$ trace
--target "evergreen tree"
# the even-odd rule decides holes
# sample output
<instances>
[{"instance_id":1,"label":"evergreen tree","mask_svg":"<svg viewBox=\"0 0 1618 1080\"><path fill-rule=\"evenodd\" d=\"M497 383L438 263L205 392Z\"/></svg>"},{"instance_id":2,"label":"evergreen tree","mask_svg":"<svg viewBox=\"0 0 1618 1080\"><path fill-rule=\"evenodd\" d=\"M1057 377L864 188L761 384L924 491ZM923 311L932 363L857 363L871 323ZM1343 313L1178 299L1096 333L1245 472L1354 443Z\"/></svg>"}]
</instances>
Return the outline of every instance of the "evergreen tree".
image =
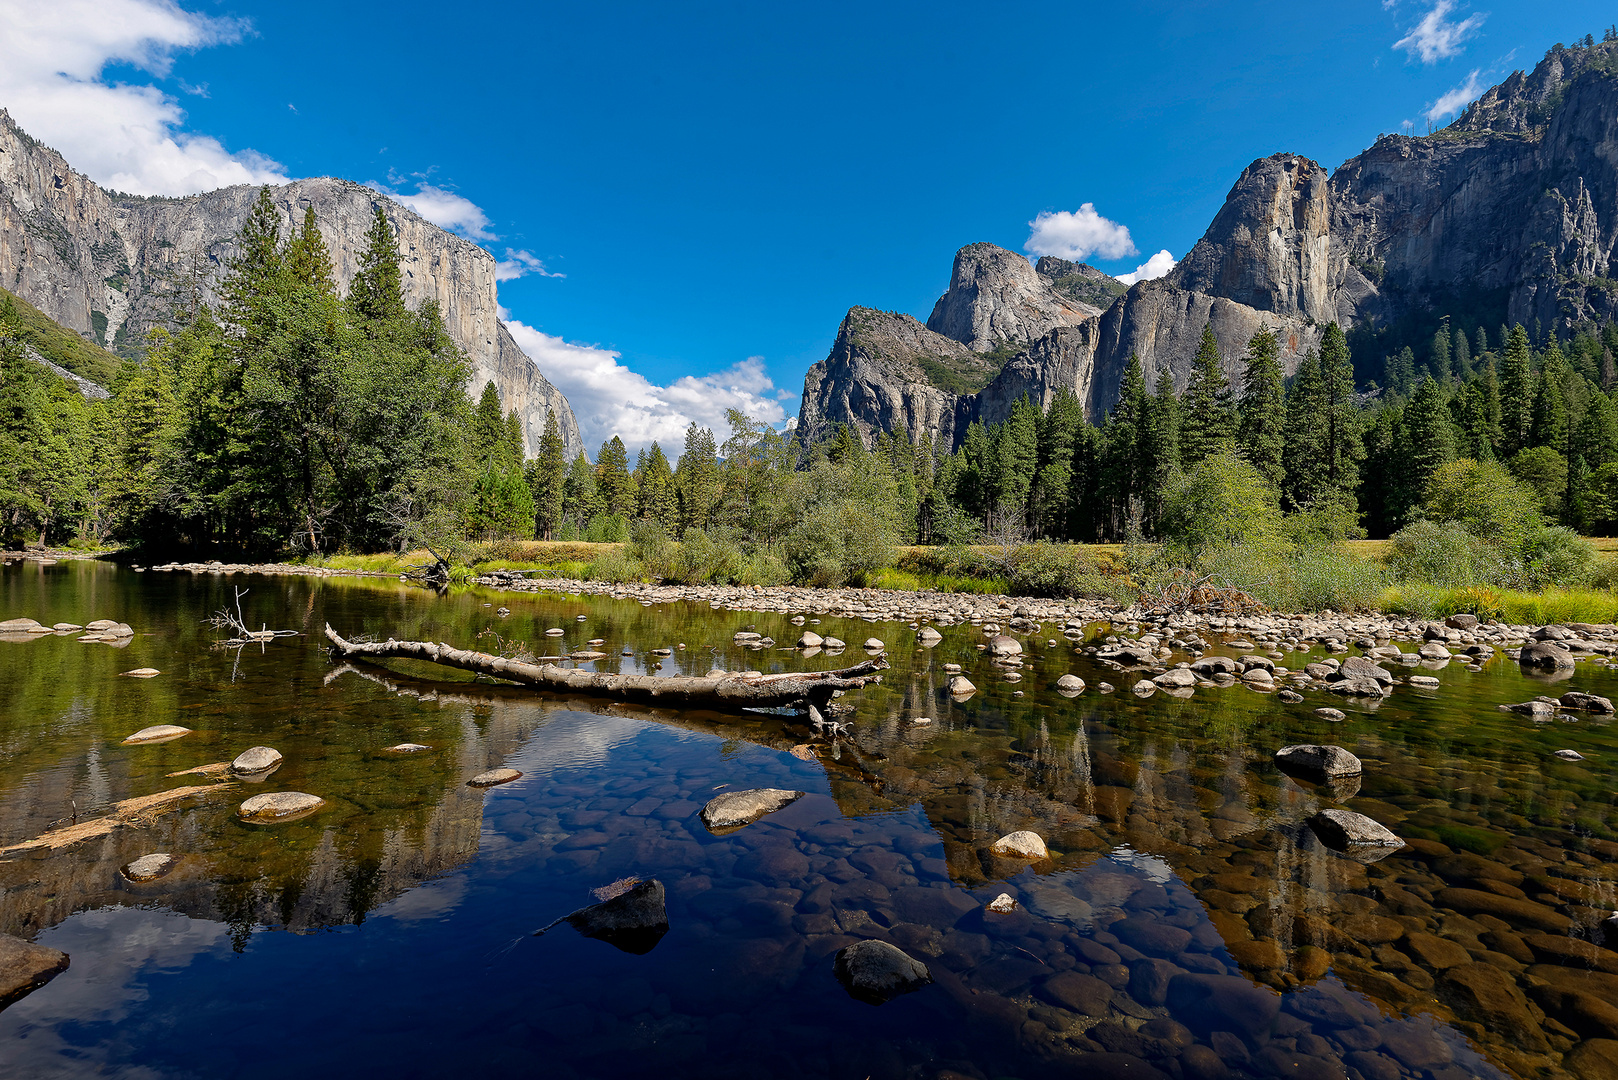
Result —
<instances>
[{"instance_id":1,"label":"evergreen tree","mask_svg":"<svg viewBox=\"0 0 1618 1080\"><path fill-rule=\"evenodd\" d=\"M640 517L658 523L666 533L674 533L678 523L679 503L675 491L674 476L664 452L658 443L654 441L648 453L638 488Z\"/></svg>"},{"instance_id":2,"label":"evergreen tree","mask_svg":"<svg viewBox=\"0 0 1618 1080\"><path fill-rule=\"evenodd\" d=\"M1237 406L1237 448L1269 481L1279 487L1284 475L1282 462L1286 408L1283 378L1278 358L1278 343L1273 331L1264 326L1248 342L1243 385Z\"/></svg>"},{"instance_id":3,"label":"evergreen tree","mask_svg":"<svg viewBox=\"0 0 1618 1080\"><path fill-rule=\"evenodd\" d=\"M1471 380L1475 374L1469 345L1466 334L1458 325L1453 332L1452 362L1455 373L1461 380Z\"/></svg>"},{"instance_id":4,"label":"evergreen tree","mask_svg":"<svg viewBox=\"0 0 1618 1080\"><path fill-rule=\"evenodd\" d=\"M1480 324L1476 332L1474 353L1477 359L1481 361L1490 350L1488 338L1485 328Z\"/></svg>"},{"instance_id":5,"label":"evergreen tree","mask_svg":"<svg viewBox=\"0 0 1618 1080\"><path fill-rule=\"evenodd\" d=\"M526 474L534 502L536 536L550 541L563 519L563 505L567 472L564 441L561 436L555 410L547 412L546 423L535 458L527 467Z\"/></svg>"},{"instance_id":6,"label":"evergreen tree","mask_svg":"<svg viewBox=\"0 0 1618 1080\"><path fill-rule=\"evenodd\" d=\"M702 428L692 421L686 430L685 448L676 466L675 481L680 507L680 526L682 531L688 528L706 528L721 495L720 475L715 438L711 430ZM843 458L864 457L864 447L858 438L845 428L839 433L838 448L832 452Z\"/></svg>"},{"instance_id":7,"label":"evergreen tree","mask_svg":"<svg viewBox=\"0 0 1618 1080\"><path fill-rule=\"evenodd\" d=\"M1024 396L1014 403L1007 421L995 429L994 468L989 484L994 507L1023 521L1028 521L1028 503L1038 463L1039 410Z\"/></svg>"},{"instance_id":8,"label":"evergreen tree","mask_svg":"<svg viewBox=\"0 0 1618 1080\"><path fill-rule=\"evenodd\" d=\"M336 290L332 272L332 259L317 224L313 205L306 207L302 227L287 249L284 266L293 283L327 293L335 294Z\"/></svg>"},{"instance_id":9,"label":"evergreen tree","mask_svg":"<svg viewBox=\"0 0 1618 1080\"><path fill-rule=\"evenodd\" d=\"M1183 457L1182 405L1176 397L1171 374L1166 367L1159 371L1152 396L1146 402L1144 430L1140 441L1141 477L1141 498L1148 529L1154 529L1161 513L1164 497Z\"/></svg>"},{"instance_id":10,"label":"evergreen tree","mask_svg":"<svg viewBox=\"0 0 1618 1080\"><path fill-rule=\"evenodd\" d=\"M498 388L492 379L484 385L474 414L472 434L472 453L480 463L498 454L504 442L505 426L505 417Z\"/></svg>"},{"instance_id":11,"label":"evergreen tree","mask_svg":"<svg viewBox=\"0 0 1618 1080\"><path fill-rule=\"evenodd\" d=\"M1409 509L1416 504L1411 488L1411 473L1407 442L1403 425L1403 409L1396 405L1379 409L1366 436L1366 477L1361 489L1361 503L1369 532L1374 536L1385 537L1407 525Z\"/></svg>"},{"instance_id":12,"label":"evergreen tree","mask_svg":"<svg viewBox=\"0 0 1618 1080\"><path fill-rule=\"evenodd\" d=\"M1412 502L1419 502L1424 498L1427 480L1437 468L1455 457L1454 433L1443 390L1435 379L1428 375L1419 386L1403 413L1404 434L1408 450L1408 469Z\"/></svg>"},{"instance_id":13,"label":"evergreen tree","mask_svg":"<svg viewBox=\"0 0 1618 1080\"><path fill-rule=\"evenodd\" d=\"M1451 336L1447 321L1441 321L1440 328L1436 331L1430 347L1428 368L1434 379L1441 383L1445 382L1451 374Z\"/></svg>"},{"instance_id":14,"label":"evergreen tree","mask_svg":"<svg viewBox=\"0 0 1618 1080\"><path fill-rule=\"evenodd\" d=\"M1618 409L1606 394L1595 392L1591 396L1583 417L1573 438L1573 452L1584 459L1589 469L1593 470L1618 460Z\"/></svg>"},{"instance_id":15,"label":"evergreen tree","mask_svg":"<svg viewBox=\"0 0 1618 1080\"><path fill-rule=\"evenodd\" d=\"M1566 450L1569 426L1568 409L1558 368L1554 362L1543 367L1537 383L1531 413L1528 446L1547 446L1561 454Z\"/></svg>"},{"instance_id":16,"label":"evergreen tree","mask_svg":"<svg viewBox=\"0 0 1618 1080\"><path fill-rule=\"evenodd\" d=\"M1103 459L1099 484L1108 508L1103 516L1106 530L1110 535L1119 536L1138 523L1144 476L1140 456L1147 416L1147 393L1143 372L1138 356L1132 352L1122 378L1117 404L1106 420L1103 432Z\"/></svg>"},{"instance_id":17,"label":"evergreen tree","mask_svg":"<svg viewBox=\"0 0 1618 1080\"><path fill-rule=\"evenodd\" d=\"M403 311L402 281L396 237L380 203L373 205L373 220L366 237L366 247L361 254L357 271L350 287L349 302L362 320L383 321L399 317Z\"/></svg>"},{"instance_id":18,"label":"evergreen tree","mask_svg":"<svg viewBox=\"0 0 1618 1080\"><path fill-rule=\"evenodd\" d=\"M581 450L569 466L564 483L563 515L574 535L563 539L576 539L582 536L585 527L600 511L600 505L596 489L594 469Z\"/></svg>"},{"instance_id":19,"label":"evergreen tree","mask_svg":"<svg viewBox=\"0 0 1618 1080\"><path fill-rule=\"evenodd\" d=\"M1289 507L1294 510L1304 508L1325 497L1331 485L1328 466L1330 432L1327 420L1328 407L1318 354L1312 348L1300 363L1287 395L1287 416L1283 449L1284 481L1283 492Z\"/></svg>"},{"instance_id":20,"label":"evergreen tree","mask_svg":"<svg viewBox=\"0 0 1618 1080\"><path fill-rule=\"evenodd\" d=\"M602 444L596 465L596 489L599 502L604 512L630 517L634 515L636 508L636 494L634 482L628 468L626 447L617 435Z\"/></svg>"},{"instance_id":21,"label":"evergreen tree","mask_svg":"<svg viewBox=\"0 0 1618 1080\"><path fill-rule=\"evenodd\" d=\"M1032 517L1038 534L1055 540L1069 538L1069 512L1075 451L1085 424L1082 405L1070 389L1063 387L1057 393L1041 421L1039 432L1039 468L1035 480L1032 501Z\"/></svg>"},{"instance_id":22,"label":"evergreen tree","mask_svg":"<svg viewBox=\"0 0 1618 1080\"><path fill-rule=\"evenodd\" d=\"M1210 456L1230 450L1234 442L1236 418L1231 402L1231 392L1216 339L1209 324L1204 327L1181 407L1180 453L1182 463L1188 467Z\"/></svg>"},{"instance_id":23,"label":"evergreen tree","mask_svg":"<svg viewBox=\"0 0 1618 1080\"><path fill-rule=\"evenodd\" d=\"M1321 385L1325 427L1326 481L1335 493L1335 501L1352 503L1358 484L1358 463L1363 453L1351 355L1343 332L1336 321L1328 324L1323 334L1320 355Z\"/></svg>"},{"instance_id":24,"label":"evergreen tree","mask_svg":"<svg viewBox=\"0 0 1618 1080\"><path fill-rule=\"evenodd\" d=\"M1533 415L1534 388L1530 365L1530 349L1526 333L1520 324L1508 332L1500 377L1501 423L1502 436L1498 448L1502 456L1512 456L1530 444Z\"/></svg>"}]
</instances>

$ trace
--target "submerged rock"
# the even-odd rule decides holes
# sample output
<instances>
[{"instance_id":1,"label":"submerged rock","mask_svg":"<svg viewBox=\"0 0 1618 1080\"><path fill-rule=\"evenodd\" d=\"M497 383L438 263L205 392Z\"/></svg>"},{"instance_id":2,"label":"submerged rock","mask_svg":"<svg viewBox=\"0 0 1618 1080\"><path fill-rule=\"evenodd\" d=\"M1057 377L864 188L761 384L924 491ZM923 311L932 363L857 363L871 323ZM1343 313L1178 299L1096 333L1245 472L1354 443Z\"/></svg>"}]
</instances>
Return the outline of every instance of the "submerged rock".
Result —
<instances>
[{"instance_id":1,"label":"submerged rock","mask_svg":"<svg viewBox=\"0 0 1618 1080\"><path fill-rule=\"evenodd\" d=\"M665 890L661 881L655 879L639 882L617 896L573 913L564 919L584 936L604 941L625 952L641 956L654 948L669 929Z\"/></svg>"},{"instance_id":2,"label":"submerged rock","mask_svg":"<svg viewBox=\"0 0 1618 1080\"><path fill-rule=\"evenodd\" d=\"M1555 706L1547 701L1535 700L1513 704L1504 704L1497 706L1498 710L1528 715L1537 718L1543 717L1547 718L1555 714Z\"/></svg>"},{"instance_id":3,"label":"submerged rock","mask_svg":"<svg viewBox=\"0 0 1618 1080\"><path fill-rule=\"evenodd\" d=\"M1576 751L1569 749L1563 749L1554 752L1554 756L1561 759L1571 761L1580 761L1584 760L1584 756Z\"/></svg>"},{"instance_id":4,"label":"submerged rock","mask_svg":"<svg viewBox=\"0 0 1618 1080\"><path fill-rule=\"evenodd\" d=\"M1604 715L1614 714L1614 706L1611 700L1607 698L1582 692L1571 691L1562 695L1559 701L1563 708L1572 710Z\"/></svg>"},{"instance_id":5,"label":"submerged rock","mask_svg":"<svg viewBox=\"0 0 1618 1080\"><path fill-rule=\"evenodd\" d=\"M408 754L421 752L431 750L432 747L424 744L412 743L402 743L386 748L387 752L402 754Z\"/></svg>"},{"instance_id":6,"label":"submerged rock","mask_svg":"<svg viewBox=\"0 0 1618 1080\"><path fill-rule=\"evenodd\" d=\"M139 678L151 678L161 674L160 670L153 668L139 668L119 673L121 676Z\"/></svg>"},{"instance_id":7,"label":"submerged rock","mask_svg":"<svg viewBox=\"0 0 1618 1080\"><path fill-rule=\"evenodd\" d=\"M891 944L876 940L864 940L845 947L836 954L834 969L836 976L850 996L873 1005L880 1005L894 998L919 989L934 981L927 966Z\"/></svg>"},{"instance_id":8,"label":"submerged rock","mask_svg":"<svg viewBox=\"0 0 1618 1080\"><path fill-rule=\"evenodd\" d=\"M0 1008L11 1003L44 985L69 966L69 956L65 953L9 935L0 934Z\"/></svg>"},{"instance_id":9,"label":"submerged rock","mask_svg":"<svg viewBox=\"0 0 1618 1080\"><path fill-rule=\"evenodd\" d=\"M238 814L244 821L256 823L279 823L303 817L315 812L325 805L325 800L315 795L298 792L278 792L263 794L249 798L241 804Z\"/></svg>"},{"instance_id":10,"label":"submerged rock","mask_svg":"<svg viewBox=\"0 0 1618 1080\"><path fill-rule=\"evenodd\" d=\"M752 789L724 793L710 800L702 809L699 816L709 830L728 830L742 827L785 807L803 796L805 792L782 789Z\"/></svg>"},{"instance_id":11,"label":"submerged rock","mask_svg":"<svg viewBox=\"0 0 1618 1080\"><path fill-rule=\"evenodd\" d=\"M1318 777L1329 778L1359 775L1362 771L1362 764L1356 756L1342 747L1328 744L1301 744L1282 747L1274 756L1275 763L1284 770Z\"/></svg>"},{"instance_id":12,"label":"submerged rock","mask_svg":"<svg viewBox=\"0 0 1618 1080\"><path fill-rule=\"evenodd\" d=\"M1048 858L1048 852L1043 839L1037 834L1028 830L1019 830L1003 836L992 845L991 850L996 855L1037 860Z\"/></svg>"},{"instance_id":13,"label":"submerged rock","mask_svg":"<svg viewBox=\"0 0 1618 1080\"><path fill-rule=\"evenodd\" d=\"M515 781L523 775L521 771L510 768L496 768L476 775L467 782L469 786L480 787L491 787Z\"/></svg>"},{"instance_id":14,"label":"submerged rock","mask_svg":"<svg viewBox=\"0 0 1618 1080\"><path fill-rule=\"evenodd\" d=\"M1375 861L1406 845L1404 841L1378 822L1364 815L1349 811L1329 809L1321 811L1309 818L1306 822L1324 845L1363 861Z\"/></svg>"},{"instance_id":15,"label":"submerged rock","mask_svg":"<svg viewBox=\"0 0 1618 1080\"><path fill-rule=\"evenodd\" d=\"M1007 893L1001 893L985 905L985 911L1002 914L1014 912L1018 906L1017 901Z\"/></svg>"},{"instance_id":16,"label":"submerged rock","mask_svg":"<svg viewBox=\"0 0 1618 1080\"><path fill-rule=\"evenodd\" d=\"M157 880L170 872L180 862L177 856L165 853L153 853L138 858L121 868L122 875L132 882L142 884Z\"/></svg>"},{"instance_id":17,"label":"submerged rock","mask_svg":"<svg viewBox=\"0 0 1618 1080\"><path fill-rule=\"evenodd\" d=\"M124 744L140 744L164 742L180 738L191 733L191 729L176 725L154 725L140 730L122 740Z\"/></svg>"},{"instance_id":18,"label":"submerged rock","mask_svg":"<svg viewBox=\"0 0 1618 1080\"><path fill-rule=\"evenodd\" d=\"M273 748L262 746L254 746L243 752L232 761L231 770L239 774L249 774L265 772L279 766L284 759L282 754Z\"/></svg>"}]
</instances>

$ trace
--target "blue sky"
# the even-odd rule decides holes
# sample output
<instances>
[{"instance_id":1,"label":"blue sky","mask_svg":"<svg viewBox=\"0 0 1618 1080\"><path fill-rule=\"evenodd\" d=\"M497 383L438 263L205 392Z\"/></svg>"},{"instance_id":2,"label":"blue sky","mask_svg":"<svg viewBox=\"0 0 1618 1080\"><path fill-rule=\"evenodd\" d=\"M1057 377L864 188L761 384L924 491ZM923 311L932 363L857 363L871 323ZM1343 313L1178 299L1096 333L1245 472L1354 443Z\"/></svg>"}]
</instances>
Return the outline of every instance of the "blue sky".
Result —
<instances>
[{"instance_id":1,"label":"blue sky","mask_svg":"<svg viewBox=\"0 0 1618 1080\"><path fill-rule=\"evenodd\" d=\"M1329 3L889 4L393 4L367 12L343 3L128 0L0 0L0 107L108 186L173 193L278 176L335 175L382 185L487 247L509 268L499 296L523 344L572 399L592 446L617 431L632 445L719 417L731 403L778 422L795 413L805 368L825 355L846 308L858 303L928 316L959 246L982 239L1023 251L1042 212L1037 248L1082 255L1113 274L1129 274L1160 250L1179 258L1195 243L1245 164L1276 151L1302 152L1333 168L1386 132L1444 122L1477 91L1615 18L1611 4L1409 0Z\"/></svg>"}]
</instances>

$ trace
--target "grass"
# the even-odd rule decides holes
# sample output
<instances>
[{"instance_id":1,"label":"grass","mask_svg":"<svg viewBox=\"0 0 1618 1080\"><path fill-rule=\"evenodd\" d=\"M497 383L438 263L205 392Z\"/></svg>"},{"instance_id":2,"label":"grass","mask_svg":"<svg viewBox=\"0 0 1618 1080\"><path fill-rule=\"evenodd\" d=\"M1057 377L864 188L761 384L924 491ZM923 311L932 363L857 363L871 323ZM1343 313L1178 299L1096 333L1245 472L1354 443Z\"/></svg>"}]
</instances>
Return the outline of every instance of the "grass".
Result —
<instances>
[{"instance_id":1,"label":"grass","mask_svg":"<svg viewBox=\"0 0 1618 1080\"><path fill-rule=\"evenodd\" d=\"M121 358L57 323L27 302L4 289L0 289L0 306L9 300L22 326L24 340L46 359L75 374L105 387L113 381L123 363Z\"/></svg>"}]
</instances>

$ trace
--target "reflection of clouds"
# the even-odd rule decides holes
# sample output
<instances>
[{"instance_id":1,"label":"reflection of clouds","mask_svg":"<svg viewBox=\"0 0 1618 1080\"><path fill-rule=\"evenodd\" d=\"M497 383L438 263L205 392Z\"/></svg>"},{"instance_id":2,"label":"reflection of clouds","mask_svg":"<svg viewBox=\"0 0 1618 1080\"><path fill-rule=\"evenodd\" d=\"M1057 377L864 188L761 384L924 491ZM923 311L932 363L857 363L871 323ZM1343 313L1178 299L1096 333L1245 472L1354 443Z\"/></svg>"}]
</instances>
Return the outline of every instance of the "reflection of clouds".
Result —
<instances>
[{"instance_id":1,"label":"reflection of clouds","mask_svg":"<svg viewBox=\"0 0 1618 1080\"><path fill-rule=\"evenodd\" d=\"M115 1025L126 1019L131 1004L145 1001L144 977L157 972L172 972L189 966L198 955L228 956L231 948L225 924L150 909L109 907L79 914L41 935L38 942L69 953L72 966L45 987L9 1007L4 1014L5 1030L15 1034L4 1045L9 1074L38 1080L90 1074L140 1080L160 1075L145 1066L112 1063L112 1059L129 1056L115 1026L98 1039L84 1039L84 1027L89 1024ZM76 1034L71 1041L62 1037L65 1030Z\"/></svg>"},{"instance_id":2,"label":"reflection of clouds","mask_svg":"<svg viewBox=\"0 0 1618 1080\"><path fill-rule=\"evenodd\" d=\"M458 875L432 882L408 891L394 900L377 908L374 914L378 917L387 917L403 922L428 921L446 916L459 906L467 890L466 876Z\"/></svg>"},{"instance_id":3,"label":"reflection of clouds","mask_svg":"<svg viewBox=\"0 0 1618 1080\"><path fill-rule=\"evenodd\" d=\"M1115 861L1139 872L1152 881L1161 884L1167 883L1175 877L1175 873L1170 864L1160 857L1137 851L1127 846L1118 846L1111 851L1110 858Z\"/></svg>"},{"instance_id":4,"label":"reflection of clouds","mask_svg":"<svg viewBox=\"0 0 1618 1080\"><path fill-rule=\"evenodd\" d=\"M510 766L529 774L562 768L596 768L606 764L609 754L616 748L633 740L653 726L661 735L668 735L680 740L711 737L702 734L658 726L647 720L609 715L569 712L555 713L529 746L510 758Z\"/></svg>"}]
</instances>

